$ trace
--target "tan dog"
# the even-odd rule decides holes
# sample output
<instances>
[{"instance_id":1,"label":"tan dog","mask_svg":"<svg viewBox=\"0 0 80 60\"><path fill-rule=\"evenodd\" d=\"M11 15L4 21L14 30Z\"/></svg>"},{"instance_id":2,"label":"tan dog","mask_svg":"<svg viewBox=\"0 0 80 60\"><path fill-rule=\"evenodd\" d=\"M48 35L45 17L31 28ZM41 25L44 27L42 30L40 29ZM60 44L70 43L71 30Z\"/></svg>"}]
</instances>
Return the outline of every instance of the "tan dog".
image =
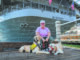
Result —
<instances>
[{"instance_id":1,"label":"tan dog","mask_svg":"<svg viewBox=\"0 0 80 60\"><path fill-rule=\"evenodd\" d=\"M54 53L54 55L57 55L59 53L63 54L62 44L61 43L57 41L53 41L50 45L49 43L49 48L50 52Z\"/></svg>"},{"instance_id":2,"label":"tan dog","mask_svg":"<svg viewBox=\"0 0 80 60\"><path fill-rule=\"evenodd\" d=\"M34 39L34 41L32 45L26 45L22 46L19 50L19 52L27 52L38 53L42 53L49 54L49 52L41 51L40 50L39 46L38 46L40 43L40 37L39 36L35 36Z\"/></svg>"}]
</instances>

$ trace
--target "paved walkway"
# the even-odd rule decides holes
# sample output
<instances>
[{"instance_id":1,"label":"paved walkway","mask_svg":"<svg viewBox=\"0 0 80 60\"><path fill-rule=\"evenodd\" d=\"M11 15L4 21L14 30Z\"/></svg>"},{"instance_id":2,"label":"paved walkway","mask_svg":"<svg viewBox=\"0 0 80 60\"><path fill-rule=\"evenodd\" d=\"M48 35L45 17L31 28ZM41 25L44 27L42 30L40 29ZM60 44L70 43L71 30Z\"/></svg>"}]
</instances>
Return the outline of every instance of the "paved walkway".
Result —
<instances>
[{"instance_id":1,"label":"paved walkway","mask_svg":"<svg viewBox=\"0 0 80 60\"><path fill-rule=\"evenodd\" d=\"M20 53L16 51L6 52L0 52L0 60L80 60L80 50L77 50L68 48L64 48L64 54L62 55L58 55L56 56L52 55L40 54L36 54L30 53L32 54L28 53Z\"/></svg>"}]
</instances>

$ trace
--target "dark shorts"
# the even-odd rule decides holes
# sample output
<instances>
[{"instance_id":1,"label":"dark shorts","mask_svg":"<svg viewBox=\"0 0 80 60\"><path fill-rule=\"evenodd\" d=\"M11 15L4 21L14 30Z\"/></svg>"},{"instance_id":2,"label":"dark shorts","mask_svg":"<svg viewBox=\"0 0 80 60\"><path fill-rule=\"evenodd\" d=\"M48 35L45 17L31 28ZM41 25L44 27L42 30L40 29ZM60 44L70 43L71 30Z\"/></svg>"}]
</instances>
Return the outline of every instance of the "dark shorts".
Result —
<instances>
[{"instance_id":1,"label":"dark shorts","mask_svg":"<svg viewBox=\"0 0 80 60\"><path fill-rule=\"evenodd\" d=\"M41 45L41 49L45 49L49 47L49 44L53 41L55 40L51 37L50 37L48 41L49 42L45 41L44 44L42 40L40 40ZM48 37L43 37L45 39Z\"/></svg>"}]
</instances>

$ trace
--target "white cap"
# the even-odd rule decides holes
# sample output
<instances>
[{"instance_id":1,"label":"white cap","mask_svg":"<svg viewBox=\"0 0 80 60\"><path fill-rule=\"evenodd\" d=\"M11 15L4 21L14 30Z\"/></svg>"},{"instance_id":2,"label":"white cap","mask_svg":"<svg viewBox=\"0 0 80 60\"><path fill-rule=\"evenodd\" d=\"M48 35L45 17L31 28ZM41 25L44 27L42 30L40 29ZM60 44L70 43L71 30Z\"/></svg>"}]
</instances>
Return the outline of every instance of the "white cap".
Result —
<instances>
[{"instance_id":1,"label":"white cap","mask_svg":"<svg viewBox=\"0 0 80 60\"><path fill-rule=\"evenodd\" d=\"M40 23L45 23L45 20L41 20Z\"/></svg>"}]
</instances>

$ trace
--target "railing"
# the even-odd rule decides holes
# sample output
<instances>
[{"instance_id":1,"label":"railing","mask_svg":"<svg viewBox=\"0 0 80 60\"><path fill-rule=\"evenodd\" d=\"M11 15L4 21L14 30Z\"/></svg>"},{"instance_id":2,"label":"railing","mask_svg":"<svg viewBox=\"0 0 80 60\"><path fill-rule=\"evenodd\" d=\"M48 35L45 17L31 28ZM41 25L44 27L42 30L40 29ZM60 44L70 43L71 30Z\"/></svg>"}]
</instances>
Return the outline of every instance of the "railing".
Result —
<instances>
[{"instance_id":1,"label":"railing","mask_svg":"<svg viewBox=\"0 0 80 60\"><path fill-rule=\"evenodd\" d=\"M80 16L80 11L76 8L75 7L76 14Z\"/></svg>"},{"instance_id":2,"label":"railing","mask_svg":"<svg viewBox=\"0 0 80 60\"><path fill-rule=\"evenodd\" d=\"M61 25L60 21L56 21L56 25L55 26L56 26L56 39L58 39L58 40L66 43L80 43L80 34L78 34L79 33L79 29L76 29L76 27L79 27L77 26L75 27L75 26L72 25L72 28L70 27L71 24L68 24L68 25L67 24L63 26ZM60 32L66 30L65 33ZM69 29L66 29L66 28L69 28ZM75 25L75 23L73 23ZM62 30L61 28L63 28ZM65 34L67 32L67 34ZM79 23L79 22L78 22ZM69 25L69 26L68 25ZM72 29L73 28L73 29ZM75 29L76 29L76 30Z\"/></svg>"},{"instance_id":3,"label":"railing","mask_svg":"<svg viewBox=\"0 0 80 60\"><path fill-rule=\"evenodd\" d=\"M12 11L19 10L27 8L31 8L40 9L43 11L47 10L45 11L47 11L59 13L66 15L73 16L75 16L75 11L72 11L68 9L66 10L62 9L58 7L58 4L57 4L53 6L46 5L41 3L35 2L24 2L26 3L19 4L12 6L7 7L9 8L4 8L3 13L2 11L2 15L6 15L4 14L8 13ZM63 7L64 9L64 6Z\"/></svg>"}]
</instances>

